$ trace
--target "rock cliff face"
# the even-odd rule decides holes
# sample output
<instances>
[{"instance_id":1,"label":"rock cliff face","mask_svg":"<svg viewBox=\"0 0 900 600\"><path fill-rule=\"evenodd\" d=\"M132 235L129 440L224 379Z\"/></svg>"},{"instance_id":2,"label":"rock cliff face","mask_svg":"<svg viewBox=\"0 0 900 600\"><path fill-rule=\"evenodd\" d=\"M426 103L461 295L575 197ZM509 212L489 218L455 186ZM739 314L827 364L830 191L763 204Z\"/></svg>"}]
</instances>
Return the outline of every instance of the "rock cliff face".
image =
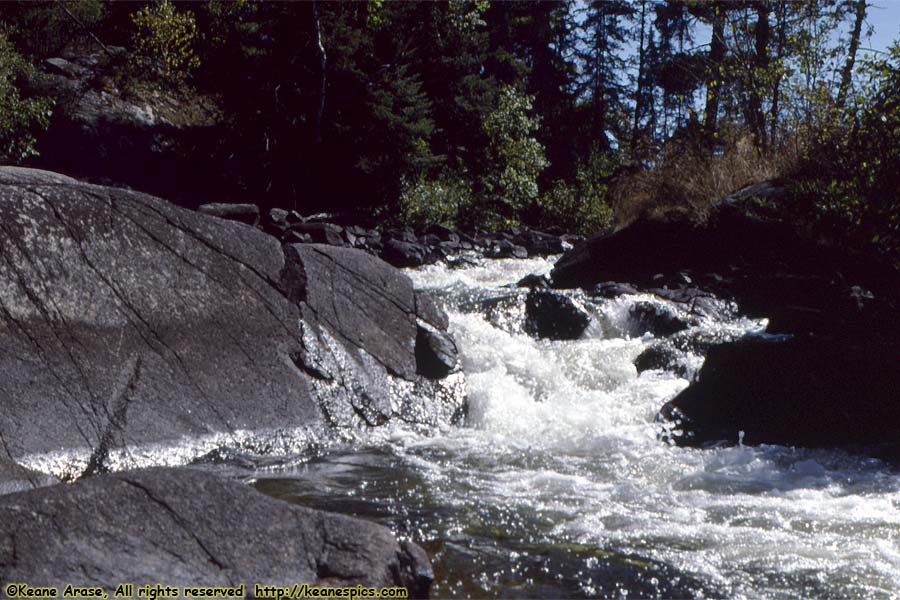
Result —
<instances>
[{"instance_id":1,"label":"rock cliff face","mask_svg":"<svg viewBox=\"0 0 900 600\"><path fill-rule=\"evenodd\" d=\"M0 171L0 317L0 439L6 456L63 475L191 459L189 453L223 444L300 445L318 430L335 426L355 427L381 424L395 418L421 423L449 419L463 409L461 372L436 381L417 374L417 320L429 320L428 311L419 311L411 282L400 272L364 252L302 244L283 248L277 240L249 226L181 209L157 198L120 189L88 185L52 173L4 167ZM187 439L194 445L187 455L172 455L172 449Z\"/></svg>"},{"instance_id":2,"label":"rock cliff face","mask_svg":"<svg viewBox=\"0 0 900 600\"><path fill-rule=\"evenodd\" d=\"M33 160L35 166L101 182L127 186L157 194L182 205L194 207L205 203L218 201L228 191L221 173L226 164L215 154L218 149L220 110L210 98L149 89L123 91L113 75L117 61L124 60L125 49L113 48L117 60L112 62L105 53L73 55L48 59L42 64L44 73L29 82L32 92L54 98L55 105L49 129L40 142L40 156Z\"/></svg>"}]
</instances>

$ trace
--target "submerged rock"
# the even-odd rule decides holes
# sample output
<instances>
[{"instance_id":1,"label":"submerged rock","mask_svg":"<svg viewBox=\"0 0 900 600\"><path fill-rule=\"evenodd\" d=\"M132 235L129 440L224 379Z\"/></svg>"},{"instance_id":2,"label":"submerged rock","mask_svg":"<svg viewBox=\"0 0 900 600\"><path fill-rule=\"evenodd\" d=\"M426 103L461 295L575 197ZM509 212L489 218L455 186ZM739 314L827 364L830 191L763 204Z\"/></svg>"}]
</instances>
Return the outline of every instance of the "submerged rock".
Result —
<instances>
[{"instance_id":1,"label":"submerged rock","mask_svg":"<svg viewBox=\"0 0 900 600\"><path fill-rule=\"evenodd\" d=\"M245 586L245 596L252 596L254 584L290 586L296 583L323 586L407 586L411 597L426 597L433 577L429 561L423 550L411 542L398 542L387 528L358 519L292 505L260 494L250 487L194 470L152 469L90 478L71 485L61 485L0 497L0 582L26 582L32 586L99 586L111 594L120 582L140 584L156 582L174 586Z\"/></svg>"},{"instance_id":2,"label":"submerged rock","mask_svg":"<svg viewBox=\"0 0 900 600\"><path fill-rule=\"evenodd\" d=\"M590 316L576 304L573 299L556 292L532 289L527 296L525 309L526 313L525 330L529 333L538 337L557 340L570 340L579 338L590 323Z\"/></svg>"}]
</instances>

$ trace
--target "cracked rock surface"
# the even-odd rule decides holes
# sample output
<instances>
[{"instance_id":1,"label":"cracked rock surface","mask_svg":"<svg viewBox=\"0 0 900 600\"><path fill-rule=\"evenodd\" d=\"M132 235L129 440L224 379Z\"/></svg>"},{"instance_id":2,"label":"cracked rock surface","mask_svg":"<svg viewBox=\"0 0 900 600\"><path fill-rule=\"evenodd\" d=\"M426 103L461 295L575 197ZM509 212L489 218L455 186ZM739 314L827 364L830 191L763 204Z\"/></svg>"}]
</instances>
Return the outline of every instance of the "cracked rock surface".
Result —
<instances>
[{"instance_id":1,"label":"cracked rock surface","mask_svg":"<svg viewBox=\"0 0 900 600\"><path fill-rule=\"evenodd\" d=\"M142 455L139 447L213 435L234 441L247 432L319 430L328 426L375 426L396 417L418 421L441 418L422 404L441 385L416 375L416 300L409 278L381 261L356 250L303 245L282 248L277 240L249 226L185 210L157 198L126 190L83 184L52 172L0 167L0 395L0 455L16 460L62 452L79 454L81 463L62 474L71 475L160 462ZM463 401L460 380L441 399L443 413L452 414Z\"/></svg>"},{"instance_id":2,"label":"cracked rock surface","mask_svg":"<svg viewBox=\"0 0 900 600\"><path fill-rule=\"evenodd\" d=\"M399 543L388 529L372 523L293 505L265 496L247 486L206 473L185 469L149 469L88 478L71 485L60 485L0 497L0 582L26 581L34 585L87 585L104 587L111 592L116 582L153 583L160 581L167 585L246 586L251 597L254 583L278 585L309 584L327 586L406 586L412 597L425 597L433 576L425 551L411 543Z\"/></svg>"}]
</instances>

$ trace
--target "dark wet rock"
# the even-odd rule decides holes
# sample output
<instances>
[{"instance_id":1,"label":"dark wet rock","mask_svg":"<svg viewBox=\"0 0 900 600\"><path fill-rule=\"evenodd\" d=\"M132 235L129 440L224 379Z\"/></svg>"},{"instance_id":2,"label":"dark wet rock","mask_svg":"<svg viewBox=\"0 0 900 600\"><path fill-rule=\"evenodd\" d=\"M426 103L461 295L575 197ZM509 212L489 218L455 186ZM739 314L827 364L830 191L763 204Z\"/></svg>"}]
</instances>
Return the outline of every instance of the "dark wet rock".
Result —
<instances>
[{"instance_id":1,"label":"dark wet rock","mask_svg":"<svg viewBox=\"0 0 900 600\"><path fill-rule=\"evenodd\" d=\"M439 329L445 332L449 327L449 319L446 313L427 292L415 291L415 312L418 317L426 322Z\"/></svg>"},{"instance_id":2,"label":"dark wet rock","mask_svg":"<svg viewBox=\"0 0 900 600\"><path fill-rule=\"evenodd\" d=\"M408 586L411 597L426 597L433 577L426 553L412 542L399 543L387 528L358 519L297 506L265 496L247 486L195 470L153 469L89 478L79 482L0 497L0 579L4 582L27 582L31 585L63 586L69 584L103 587L110 595L120 582L162 582L168 586L245 586L246 595L251 595L254 582L288 586L297 583L338 586Z\"/></svg>"},{"instance_id":3,"label":"dark wet rock","mask_svg":"<svg viewBox=\"0 0 900 600\"><path fill-rule=\"evenodd\" d=\"M638 289L631 285L626 283L610 282L601 282L592 287L588 292L591 296L609 299L616 298L623 295L630 295L639 293Z\"/></svg>"},{"instance_id":4,"label":"dark wet rock","mask_svg":"<svg viewBox=\"0 0 900 600\"><path fill-rule=\"evenodd\" d=\"M446 333L421 320L417 326L417 335L415 348L417 373L431 379L440 379L446 377L458 366L458 350L452 338Z\"/></svg>"},{"instance_id":5,"label":"dark wet rock","mask_svg":"<svg viewBox=\"0 0 900 600\"><path fill-rule=\"evenodd\" d=\"M460 235L456 232L444 226L436 224L426 227L425 233L436 236L439 241L456 243L460 243Z\"/></svg>"},{"instance_id":6,"label":"dark wet rock","mask_svg":"<svg viewBox=\"0 0 900 600\"><path fill-rule=\"evenodd\" d=\"M56 484L60 481L55 477L26 468L8 459L0 458L0 495L8 494L21 491L29 490Z\"/></svg>"},{"instance_id":7,"label":"dark wet rock","mask_svg":"<svg viewBox=\"0 0 900 600\"><path fill-rule=\"evenodd\" d=\"M426 246L435 246L439 244L442 240L437 235L431 234L425 234L418 239L420 243Z\"/></svg>"},{"instance_id":8,"label":"dark wet rock","mask_svg":"<svg viewBox=\"0 0 900 600\"><path fill-rule=\"evenodd\" d=\"M634 303L629 310L629 315L634 324L632 334L637 335L642 335L646 333L650 333L656 336L668 336L688 328L689 324L669 308L659 303L646 301Z\"/></svg>"},{"instance_id":9,"label":"dark wet rock","mask_svg":"<svg viewBox=\"0 0 900 600\"><path fill-rule=\"evenodd\" d=\"M811 335L780 341L752 338L711 348L695 382L666 405L661 413L664 418L680 421L684 434L676 440L684 445L698 445L718 441L737 443L740 431L744 432L744 443L830 447L848 445L898 445L900 440L897 424L900 420L900 371L895 367L900 348L897 342L873 344L857 340L816 338Z\"/></svg>"},{"instance_id":10,"label":"dark wet rock","mask_svg":"<svg viewBox=\"0 0 900 600\"><path fill-rule=\"evenodd\" d=\"M451 255L461 250L461 246L459 242L447 241L442 241L437 244L438 249L445 255Z\"/></svg>"},{"instance_id":11,"label":"dark wet rock","mask_svg":"<svg viewBox=\"0 0 900 600\"><path fill-rule=\"evenodd\" d=\"M685 377L689 374L687 369L681 361L681 354L671 344L653 344L645 349L634 361L634 365L639 373L649 370L665 370L673 372L680 377Z\"/></svg>"},{"instance_id":12,"label":"dark wet rock","mask_svg":"<svg viewBox=\"0 0 900 600\"><path fill-rule=\"evenodd\" d=\"M385 242L380 256L383 260L392 265L398 267L411 267L420 266L427 263L428 248L414 242L409 242L394 238L390 238Z\"/></svg>"},{"instance_id":13,"label":"dark wet rock","mask_svg":"<svg viewBox=\"0 0 900 600\"><path fill-rule=\"evenodd\" d=\"M288 230L281 238L282 243L286 244L303 243L313 243L312 236L308 233L292 230Z\"/></svg>"},{"instance_id":14,"label":"dark wet rock","mask_svg":"<svg viewBox=\"0 0 900 600\"><path fill-rule=\"evenodd\" d=\"M413 229L409 227L394 229L388 229L384 234L387 239L392 239L413 244L418 243L418 239Z\"/></svg>"},{"instance_id":15,"label":"dark wet rock","mask_svg":"<svg viewBox=\"0 0 900 600\"><path fill-rule=\"evenodd\" d=\"M811 238L782 205L783 192L770 185L745 190L728 198L712 209L708 221L700 225L678 220L666 221L643 219L613 233L600 234L563 256L551 272L554 288L582 287L586 289L606 280L625 281L643 289L678 289L697 298L703 293L738 302L740 311L751 317L770 318L773 332L831 334L856 330L891 312L887 298L900 297L900 279L891 267L872 257ZM855 287L873 296L861 306L852 300Z\"/></svg>"},{"instance_id":16,"label":"dark wet rock","mask_svg":"<svg viewBox=\"0 0 900 600\"><path fill-rule=\"evenodd\" d=\"M445 261L446 264L449 269L460 269L475 266L478 264L475 260L465 256L448 256Z\"/></svg>"},{"instance_id":17,"label":"dark wet rock","mask_svg":"<svg viewBox=\"0 0 900 600\"><path fill-rule=\"evenodd\" d=\"M216 203L202 205L198 207L198 211L205 214L225 219L237 221L245 223L254 226L258 224L260 215L259 207L253 204L238 204Z\"/></svg>"},{"instance_id":18,"label":"dark wet rock","mask_svg":"<svg viewBox=\"0 0 900 600\"><path fill-rule=\"evenodd\" d=\"M506 239L499 239L491 243L486 250L485 255L494 258L528 258L528 252L524 247L517 245Z\"/></svg>"},{"instance_id":19,"label":"dark wet rock","mask_svg":"<svg viewBox=\"0 0 900 600\"><path fill-rule=\"evenodd\" d=\"M377 424L398 416L391 399L404 407L404 418L427 417L432 407L415 372L416 311L411 280L376 258L357 250L309 244L283 248L276 239L250 227L179 208L157 198L120 189L86 185L49 172L0 167L0 365L0 438L5 452L13 459L56 452L49 473L75 475L82 471L101 472L119 459L126 465L142 452L131 452L132 447L214 435L226 445L240 432L311 431L330 425L353 426ZM461 393L448 403L465 401Z\"/></svg>"},{"instance_id":20,"label":"dark wet rock","mask_svg":"<svg viewBox=\"0 0 900 600\"><path fill-rule=\"evenodd\" d=\"M590 322L590 316L582 309L576 303L573 299L556 292L532 289L527 296L525 309L526 313L525 330L530 334L542 338L558 340L570 340L579 338Z\"/></svg>"},{"instance_id":21,"label":"dark wet rock","mask_svg":"<svg viewBox=\"0 0 900 600\"><path fill-rule=\"evenodd\" d=\"M698 317L721 318L731 310L729 304L718 299L707 291L692 287L680 287L675 289L661 288L651 288L647 291L670 302L678 304L684 310Z\"/></svg>"},{"instance_id":22,"label":"dark wet rock","mask_svg":"<svg viewBox=\"0 0 900 600\"><path fill-rule=\"evenodd\" d=\"M545 289L549 287L549 281L546 275L529 274L519 280L515 285L516 287L525 288L534 288Z\"/></svg>"},{"instance_id":23,"label":"dark wet rock","mask_svg":"<svg viewBox=\"0 0 900 600\"><path fill-rule=\"evenodd\" d=\"M564 234L560 236L560 240L563 245L563 249L568 249L577 247L584 243L586 239L585 236L577 234Z\"/></svg>"},{"instance_id":24,"label":"dark wet rock","mask_svg":"<svg viewBox=\"0 0 900 600\"><path fill-rule=\"evenodd\" d=\"M513 242L525 248L530 256L543 256L562 253L566 249L560 237L550 234L532 230L527 230L514 235Z\"/></svg>"},{"instance_id":25,"label":"dark wet rock","mask_svg":"<svg viewBox=\"0 0 900 600\"><path fill-rule=\"evenodd\" d=\"M290 231L307 235L313 243L337 246L346 246L342 233L342 228L336 224L315 222L311 223L303 222L291 226Z\"/></svg>"}]
</instances>

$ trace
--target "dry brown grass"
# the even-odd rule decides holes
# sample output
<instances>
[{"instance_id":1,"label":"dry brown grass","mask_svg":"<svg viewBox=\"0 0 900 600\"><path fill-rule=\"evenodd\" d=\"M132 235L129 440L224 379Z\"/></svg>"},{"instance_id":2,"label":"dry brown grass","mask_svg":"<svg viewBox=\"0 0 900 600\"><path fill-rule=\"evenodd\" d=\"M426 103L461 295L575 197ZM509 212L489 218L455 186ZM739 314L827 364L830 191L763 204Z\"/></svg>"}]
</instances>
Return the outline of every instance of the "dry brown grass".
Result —
<instances>
[{"instance_id":1,"label":"dry brown grass","mask_svg":"<svg viewBox=\"0 0 900 600\"><path fill-rule=\"evenodd\" d=\"M679 219L702 222L707 218L710 208L727 195L748 185L777 178L788 170L794 161L795 151L786 148L775 151L762 151L757 149L750 138L744 137L731 144L721 155L711 156L704 153L680 150L666 152L655 168L644 168L619 177L610 187L610 196L618 229L641 217L664 220Z\"/></svg>"}]
</instances>

